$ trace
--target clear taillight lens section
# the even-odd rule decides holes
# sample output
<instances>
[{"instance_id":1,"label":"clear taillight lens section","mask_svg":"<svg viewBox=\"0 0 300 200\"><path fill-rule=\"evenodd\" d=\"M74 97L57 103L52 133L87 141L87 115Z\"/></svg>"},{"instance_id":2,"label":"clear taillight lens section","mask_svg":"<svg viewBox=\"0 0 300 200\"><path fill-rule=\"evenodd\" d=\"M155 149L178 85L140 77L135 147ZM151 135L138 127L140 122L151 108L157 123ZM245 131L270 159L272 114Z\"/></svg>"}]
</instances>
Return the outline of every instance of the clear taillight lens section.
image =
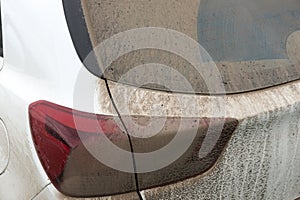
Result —
<instances>
[{"instance_id":1,"label":"clear taillight lens section","mask_svg":"<svg viewBox=\"0 0 300 200\"><path fill-rule=\"evenodd\" d=\"M162 161L166 161L175 154L178 150L182 153L181 156L164 168L158 169L154 171L142 173L138 173L137 179L140 190L161 186L179 181L206 173L213 167L221 156L227 144L235 130L238 124L238 120L231 118L205 118L173 117L168 117L165 119L157 117L154 117L152 122L159 127L160 121L165 120L163 127L153 136L146 138L131 137L131 141L134 152L146 154L150 152L160 152L161 157L156 160L151 160L151 154L147 160L136 157L135 161L137 170L150 166ZM126 120L125 116L123 120L131 135L139 135L141 130L132 128L132 121L134 121L138 124L142 124L146 121L145 117L137 116L130 116L131 120ZM176 144L168 151L163 153L163 149L172 144ZM179 150L182 146L188 144L188 148L184 151ZM204 153L200 157L200 152ZM193 138L190 137L194 134Z\"/></svg>"},{"instance_id":2,"label":"clear taillight lens section","mask_svg":"<svg viewBox=\"0 0 300 200\"><path fill-rule=\"evenodd\" d=\"M102 134L111 139L116 145L120 144L125 150L130 151L129 141L127 135L119 127L116 123L113 116L105 116L86 113L77 111L48 102L44 101L38 101L29 106L30 127L36 150L43 167L51 181L58 190L67 195L72 196L99 196L115 194L134 191L136 190L135 185L134 174L121 172L110 168L104 165L92 156L86 149L83 143L89 143L91 146L100 144L92 144L98 134ZM113 157L110 159L118 159ZM81 137L78 134L80 131Z\"/></svg>"}]
</instances>

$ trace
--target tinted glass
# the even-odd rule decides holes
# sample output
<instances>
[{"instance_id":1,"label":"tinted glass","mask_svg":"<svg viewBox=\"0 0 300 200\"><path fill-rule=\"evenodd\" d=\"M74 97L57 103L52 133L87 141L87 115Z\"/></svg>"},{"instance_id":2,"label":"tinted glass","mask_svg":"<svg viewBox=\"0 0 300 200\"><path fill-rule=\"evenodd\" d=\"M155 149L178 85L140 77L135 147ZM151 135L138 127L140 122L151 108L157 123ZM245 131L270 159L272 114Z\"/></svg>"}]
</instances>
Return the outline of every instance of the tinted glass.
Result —
<instances>
[{"instance_id":1,"label":"tinted glass","mask_svg":"<svg viewBox=\"0 0 300 200\"><path fill-rule=\"evenodd\" d=\"M227 93L233 93L249 91L269 87L299 79L300 75L300 59L299 55L300 47L300 2L296 0L202 0L179 1L175 0L162 1L158 0L98 0L72 1L64 0L67 19L73 40L79 54L84 61L91 49L99 47L104 42L125 31L148 27L157 27L178 32L199 43L205 52L204 65L213 63L217 68ZM162 90L170 90L164 85L172 85L172 91L189 93L193 92L205 94L210 93L204 77L193 65L189 60L176 53L160 49L150 47L129 52L113 60L110 65L99 71L105 62L105 57L89 59L86 65L91 72L102 77L127 84L140 86L141 80L148 76L158 79L167 80L167 84L146 83L143 87ZM154 63L169 66L173 69L164 71L152 70L146 63ZM133 76L126 77L125 75L138 66L145 66L144 70ZM177 77L179 73L192 85L192 92L182 86L182 79ZM162 41L162 45L172 46L175 42L181 43L180 38L178 40ZM91 43L89 48L79 45L83 39ZM121 51L114 46L110 53ZM83 47L86 51L84 55L81 54ZM77 34L84 30L85 34Z\"/></svg>"}]
</instances>

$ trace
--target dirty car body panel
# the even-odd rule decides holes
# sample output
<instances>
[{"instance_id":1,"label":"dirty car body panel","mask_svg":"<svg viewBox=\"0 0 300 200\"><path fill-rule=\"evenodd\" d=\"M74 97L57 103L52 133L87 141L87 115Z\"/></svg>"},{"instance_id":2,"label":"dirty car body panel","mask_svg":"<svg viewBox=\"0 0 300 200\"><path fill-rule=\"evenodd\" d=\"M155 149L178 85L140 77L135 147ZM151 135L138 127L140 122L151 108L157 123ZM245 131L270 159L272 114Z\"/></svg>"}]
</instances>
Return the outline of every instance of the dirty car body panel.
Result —
<instances>
[{"instance_id":1,"label":"dirty car body panel","mask_svg":"<svg viewBox=\"0 0 300 200\"><path fill-rule=\"evenodd\" d=\"M0 199L210 199L295 199L300 196L300 174L299 121L300 101L299 62L300 40L299 23L300 3L294 0L282 1L209 0L170 1L122 0L52 0L34 1L1 0L1 9L3 36L4 64L0 71L0 114L1 130L0 167ZM94 154L98 147L105 146L103 137L107 137L113 144L110 148L99 149L105 154ZM174 144L173 148L164 148ZM194 66L200 61L199 67Z\"/></svg>"}]
</instances>

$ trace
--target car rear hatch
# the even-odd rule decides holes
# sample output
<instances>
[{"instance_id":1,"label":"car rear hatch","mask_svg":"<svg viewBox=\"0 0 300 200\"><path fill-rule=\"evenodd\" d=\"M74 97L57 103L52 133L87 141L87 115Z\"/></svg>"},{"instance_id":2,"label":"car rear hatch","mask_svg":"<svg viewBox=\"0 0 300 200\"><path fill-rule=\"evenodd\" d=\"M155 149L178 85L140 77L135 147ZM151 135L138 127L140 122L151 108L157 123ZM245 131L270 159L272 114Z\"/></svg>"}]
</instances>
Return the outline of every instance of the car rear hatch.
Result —
<instances>
[{"instance_id":1,"label":"car rear hatch","mask_svg":"<svg viewBox=\"0 0 300 200\"><path fill-rule=\"evenodd\" d=\"M185 2L172 0L164 2L157 0L116 1L106 0L73 1L63 0L66 17L75 48L86 68L93 74L105 81L112 102L117 111L119 123L125 129L121 130L128 136L129 148L125 149L132 154L134 180L138 191L181 181L192 177L204 175L221 159L223 152L239 124L239 120L254 116L260 113L255 107L255 112L244 113L248 98L240 94L237 99L228 101L226 94L234 94L262 89L299 79L299 60L297 55L299 35L296 31L298 27L297 17L300 13L300 5L294 0L289 0L286 8L282 6L283 2L276 1L269 9L267 0L256 2L249 2L245 0L234 1L191 1ZM117 161L115 165L109 165L111 169L128 173ZM268 106L261 113L280 108ZM103 188L98 187L99 195L106 195L115 193L100 193ZM131 192L133 187L118 192ZM288 26L280 26L286 22L290 22ZM279 104L285 108L288 104ZM70 177L77 175L75 171ZM236 114L240 111L243 115ZM253 104L253 98L249 103Z\"/></svg>"},{"instance_id":2,"label":"car rear hatch","mask_svg":"<svg viewBox=\"0 0 300 200\"><path fill-rule=\"evenodd\" d=\"M65 10L74 44L80 56L88 69L94 74L103 78L125 84L152 89L184 93L208 94L223 93L220 89L214 91L208 86L207 79L213 74L218 73L226 93L244 92L273 86L299 79L299 57L297 53L299 49L299 35L300 23L298 19L300 15L300 6L297 0L289 0L284 3L279 0L272 1L266 0L261 1L233 0L227 1L211 0L197 0L185 2L172 0L166 2L141 0L127 1L96 0L82 1L77 0L73 2L65 1ZM198 59L199 65L195 64L192 58ZM190 88L181 85L189 84ZM208 70L212 68L216 68L212 72ZM81 9L81 13L77 12Z\"/></svg>"}]
</instances>

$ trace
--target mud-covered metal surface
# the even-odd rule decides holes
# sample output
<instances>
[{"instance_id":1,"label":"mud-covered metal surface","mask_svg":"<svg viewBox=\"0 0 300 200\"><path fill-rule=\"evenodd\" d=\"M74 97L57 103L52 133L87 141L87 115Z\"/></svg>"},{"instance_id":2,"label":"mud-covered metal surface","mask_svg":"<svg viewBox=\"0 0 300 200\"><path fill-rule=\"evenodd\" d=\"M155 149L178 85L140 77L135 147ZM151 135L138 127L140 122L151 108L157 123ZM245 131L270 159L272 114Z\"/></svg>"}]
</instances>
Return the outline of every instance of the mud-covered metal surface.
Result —
<instances>
[{"instance_id":1,"label":"mud-covered metal surface","mask_svg":"<svg viewBox=\"0 0 300 200\"><path fill-rule=\"evenodd\" d=\"M267 199L274 200L289 199L293 200L300 196L300 172L299 168L300 162L300 138L299 119L300 103L290 107L280 109L270 112L263 113L255 117L247 118L242 122L229 143L228 147L224 153L222 158L215 168L208 174L203 177L197 177L174 184L158 188L143 191L143 196L147 199Z\"/></svg>"},{"instance_id":2,"label":"mud-covered metal surface","mask_svg":"<svg viewBox=\"0 0 300 200\"><path fill-rule=\"evenodd\" d=\"M300 94L300 81L287 84L259 91L233 95L221 96L209 96L178 94L174 94L133 87L109 82L112 96L121 115L164 116L199 117L233 117L239 120L240 122L219 162L205 174L164 186L141 191L145 199L261 199L294 199L300 195L299 147L300 132L299 128ZM226 113L213 114L211 103L219 98L224 98ZM158 107L162 109L154 109Z\"/></svg>"},{"instance_id":3,"label":"mud-covered metal surface","mask_svg":"<svg viewBox=\"0 0 300 200\"><path fill-rule=\"evenodd\" d=\"M227 93L243 92L272 86L298 79L300 74L299 63L299 52L294 50L299 48L299 31L300 26L298 19L300 15L300 5L298 1L292 0L285 2L276 0L275 2L269 0L248 2L244 0L232 1L205 1L195 0L183 1L171 0L167 1L151 0L124 0L120 1L114 0L90 0L84 1L76 0L76 5L82 4L89 38L83 37L87 40L91 40L92 47L85 48L91 50L116 34L137 28L156 27L171 29L186 35L200 44L207 51L219 70ZM146 69L135 77L120 80L122 76L140 64L157 63L164 64L176 70L186 78L193 87L193 91L189 91L185 88L180 88L181 80L177 78L174 72L165 77L174 88L172 92L195 93L205 94L210 92L207 88L204 80L191 64L181 57L172 53L157 49L143 49L128 53L116 60L103 72L96 75L112 80L135 86L152 71ZM70 21L69 26L74 41L83 39L71 26L78 27L84 26L78 16L78 23L67 13L67 21ZM169 89L157 84L147 84L142 87L154 89L163 90ZM166 47L179 41L171 40L162 42ZM87 67L96 72L94 60L92 65ZM87 54L85 50L84 56L80 56L83 61ZM64 9L68 11L68 5L73 3L67 3ZM77 10L70 6L70 10ZM103 61L98 57L99 62Z\"/></svg>"},{"instance_id":4,"label":"mud-covered metal surface","mask_svg":"<svg viewBox=\"0 0 300 200\"><path fill-rule=\"evenodd\" d=\"M112 96L117 108L121 115L157 116L200 117L229 117L241 120L246 118L255 116L262 113L293 105L300 101L300 82L298 81L275 87L248 93L229 95L210 96L181 94L168 93L129 86L109 81L108 83ZM222 108L214 107L212 106L214 102L224 100L224 110L227 112L221 112ZM214 109L219 112L213 112Z\"/></svg>"}]
</instances>

